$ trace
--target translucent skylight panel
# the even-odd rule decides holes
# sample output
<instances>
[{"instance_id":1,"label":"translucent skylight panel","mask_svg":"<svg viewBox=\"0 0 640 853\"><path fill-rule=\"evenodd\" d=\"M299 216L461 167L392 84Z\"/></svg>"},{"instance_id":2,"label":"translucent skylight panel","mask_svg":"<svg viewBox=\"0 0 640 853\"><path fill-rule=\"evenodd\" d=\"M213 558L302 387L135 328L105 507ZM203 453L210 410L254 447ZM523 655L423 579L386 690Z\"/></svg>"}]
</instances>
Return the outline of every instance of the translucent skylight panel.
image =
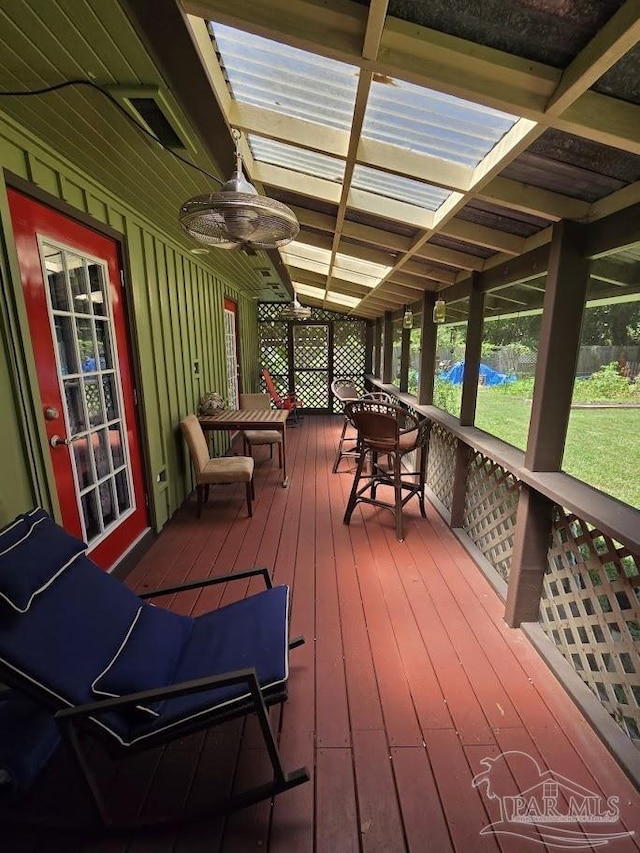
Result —
<instances>
[{"instance_id":1,"label":"translucent skylight panel","mask_svg":"<svg viewBox=\"0 0 640 853\"><path fill-rule=\"evenodd\" d=\"M331 251L313 246L298 241L294 241L280 249L280 253L285 263L291 266L327 275L328 273L331 256Z\"/></svg>"},{"instance_id":2,"label":"translucent skylight panel","mask_svg":"<svg viewBox=\"0 0 640 853\"><path fill-rule=\"evenodd\" d=\"M393 199L405 202L432 211L436 211L449 196L451 191L422 182L384 172L368 167L355 165L352 183L353 187Z\"/></svg>"},{"instance_id":3,"label":"translucent skylight panel","mask_svg":"<svg viewBox=\"0 0 640 853\"><path fill-rule=\"evenodd\" d=\"M292 283L295 290L298 295L309 296L323 301L325 292L324 288L317 287L293 281Z\"/></svg>"},{"instance_id":4,"label":"translucent skylight panel","mask_svg":"<svg viewBox=\"0 0 640 853\"><path fill-rule=\"evenodd\" d=\"M361 299L343 294L337 293L329 290L326 297L327 301L332 303L349 307L355 307L360 303Z\"/></svg>"},{"instance_id":5,"label":"translucent skylight panel","mask_svg":"<svg viewBox=\"0 0 640 853\"><path fill-rule=\"evenodd\" d=\"M343 181L345 162L324 154L314 152L284 143L268 139L251 134L248 139L255 160L261 162L284 167L305 174L337 182Z\"/></svg>"},{"instance_id":6,"label":"translucent skylight panel","mask_svg":"<svg viewBox=\"0 0 640 853\"><path fill-rule=\"evenodd\" d=\"M474 168L515 123L518 117L452 96L434 91L400 80L393 79L388 82L373 81L371 88L362 131L363 137L374 139L445 159Z\"/></svg>"},{"instance_id":7,"label":"translucent skylight panel","mask_svg":"<svg viewBox=\"0 0 640 853\"><path fill-rule=\"evenodd\" d=\"M216 40L232 93L237 100L277 111L281 114L302 118L339 129L350 130L358 77L357 68L346 64L213 22L211 28Z\"/></svg>"},{"instance_id":8,"label":"translucent skylight panel","mask_svg":"<svg viewBox=\"0 0 640 853\"><path fill-rule=\"evenodd\" d=\"M334 264L331 275L342 280L354 282L372 288L376 286L382 278L386 276L391 270L391 266L387 266L362 260L342 253L336 253Z\"/></svg>"}]
</instances>

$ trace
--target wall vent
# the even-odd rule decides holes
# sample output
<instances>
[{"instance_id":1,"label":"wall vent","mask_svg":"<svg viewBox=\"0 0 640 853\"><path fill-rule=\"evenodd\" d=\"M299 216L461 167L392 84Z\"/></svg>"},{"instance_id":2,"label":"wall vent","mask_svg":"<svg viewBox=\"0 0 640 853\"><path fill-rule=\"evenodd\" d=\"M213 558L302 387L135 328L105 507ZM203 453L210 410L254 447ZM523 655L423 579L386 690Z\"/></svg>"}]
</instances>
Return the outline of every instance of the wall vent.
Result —
<instances>
[{"instance_id":1,"label":"wall vent","mask_svg":"<svg viewBox=\"0 0 640 853\"><path fill-rule=\"evenodd\" d=\"M129 113L132 117L156 137L160 143L170 149L187 150L196 153L197 149L163 93L156 87L143 86L137 87L107 86L108 91Z\"/></svg>"}]
</instances>

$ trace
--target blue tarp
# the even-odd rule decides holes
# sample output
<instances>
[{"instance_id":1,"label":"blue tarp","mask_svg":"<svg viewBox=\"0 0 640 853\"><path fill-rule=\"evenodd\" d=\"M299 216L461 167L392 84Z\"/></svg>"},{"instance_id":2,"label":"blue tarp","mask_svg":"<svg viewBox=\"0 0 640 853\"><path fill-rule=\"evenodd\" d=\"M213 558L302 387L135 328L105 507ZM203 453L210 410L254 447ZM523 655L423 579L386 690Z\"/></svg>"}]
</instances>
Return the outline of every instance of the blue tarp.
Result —
<instances>
[{"instance_id":1,"label":"blue tarp","mask_svg":"<svg viewBox=\"0 0 640 853\"><path fill-rule=\"evenodd\" d=\"M481 383L487 386L503 385L516 381L517 377L514 375L507 375L494 370L485 364L481 363L479 370ZM439 378L452 384L461 385L463 380L464 362L460 361L453 364L447 371L441 371L438 375Z\"/></svg>"}]
</instances>

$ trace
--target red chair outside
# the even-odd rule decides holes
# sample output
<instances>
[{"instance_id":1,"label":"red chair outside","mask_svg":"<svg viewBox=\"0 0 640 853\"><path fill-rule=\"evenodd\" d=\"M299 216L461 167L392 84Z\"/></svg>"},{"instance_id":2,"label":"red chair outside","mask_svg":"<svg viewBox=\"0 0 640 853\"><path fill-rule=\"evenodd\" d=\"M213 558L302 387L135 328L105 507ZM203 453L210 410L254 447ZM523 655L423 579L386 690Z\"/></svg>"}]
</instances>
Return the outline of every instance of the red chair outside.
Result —
<instances>
[{"instance_id":1,"label":"red chair outside","mask_svg":"<svg viewBox=\"0 0 640 853\"><path fill-rule=\"evenodd\" d=\"M303 408L303 403L294 392L289 392L284 395L280 395L276 388L272 377L266 368L261 368L261 375L264 380L267 389L276 408L289 410L292 414L294 423L299 423L301 419L297 410Z\"/></svg>"}]
</instances>

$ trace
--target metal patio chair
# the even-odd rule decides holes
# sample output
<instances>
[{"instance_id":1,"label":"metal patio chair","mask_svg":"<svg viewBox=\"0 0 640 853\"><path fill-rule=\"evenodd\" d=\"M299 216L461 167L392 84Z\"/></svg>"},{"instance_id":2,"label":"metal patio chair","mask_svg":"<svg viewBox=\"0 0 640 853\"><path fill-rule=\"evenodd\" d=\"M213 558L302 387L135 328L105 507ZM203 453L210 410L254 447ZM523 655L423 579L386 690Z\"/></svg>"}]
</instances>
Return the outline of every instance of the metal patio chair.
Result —
<instances>
[{"instance_id":1,"label":"metal patio chair","mask_svg":"<svg viewBox=\"0 0 640 853\"><path fill-rule=\"evenodd\" d=\"M49 709L86 785L97 816L106 827L114 824L91 763L92 753L85 751L81 731L99 739L116 759L166 743L233 718L256 713L272 768L272 778L255 788L210 803L204 811L206 816L256 803L308 781L310 773L303 767L289 773L284 770L266 708L286 700L290 649L303 643L302 637L289 642L289 587L273 586L267 569L255 569L137 595L113 576L98 568L85 554L87 545L58 526L43 509L20 516L0 533L0 681ZM263 578L265 590L192 619L146 602L150 598L256 576ZM200 813L129 821L127 827L165 823L204 815Z\"/></svg>"}]
</instances>

